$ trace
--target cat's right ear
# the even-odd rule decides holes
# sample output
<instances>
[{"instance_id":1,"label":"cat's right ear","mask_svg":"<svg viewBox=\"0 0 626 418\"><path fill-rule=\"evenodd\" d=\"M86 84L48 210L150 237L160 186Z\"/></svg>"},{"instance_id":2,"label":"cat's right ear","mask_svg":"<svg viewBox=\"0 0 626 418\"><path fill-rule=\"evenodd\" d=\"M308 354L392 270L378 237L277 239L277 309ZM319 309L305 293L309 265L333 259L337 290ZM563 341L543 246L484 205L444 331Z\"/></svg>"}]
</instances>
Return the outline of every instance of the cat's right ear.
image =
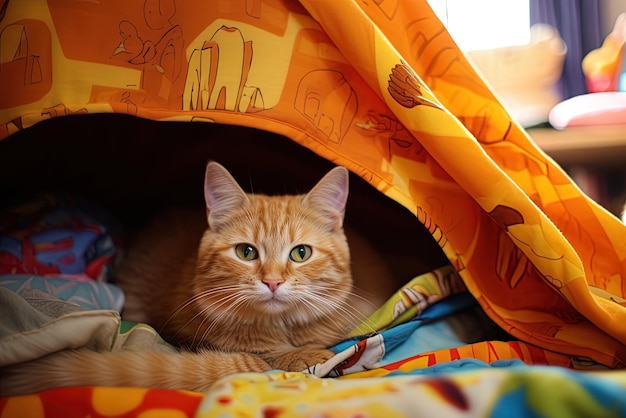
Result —
<instances>
[{"instance_id":1,"label":"cat's right ear","mask_svg":"<svg viewBox=\"0 0 626 418\"><path fill-rule=\"evenodd\" d=\"M328 227L334 231L342 227L348 194L348 190L349 174L346 168L338 166L333 169L324 176L304 198L304 203L318 211L325 219Z\"/></svg>"},{"instance_id":2,"label":"cat's right ear","mask_svg":"<svg viewBox=\"0 0 626 418\"><path fill-rule=\"evenodd\" d=\"M234 210L239 208L248 203L248 198L246 194L229 172L223 166L216 162L212 161L207 164L205 175L204 193L207 211L207 216L209 227L213 228L220 224Z\"/></svg>"}]
</instances>

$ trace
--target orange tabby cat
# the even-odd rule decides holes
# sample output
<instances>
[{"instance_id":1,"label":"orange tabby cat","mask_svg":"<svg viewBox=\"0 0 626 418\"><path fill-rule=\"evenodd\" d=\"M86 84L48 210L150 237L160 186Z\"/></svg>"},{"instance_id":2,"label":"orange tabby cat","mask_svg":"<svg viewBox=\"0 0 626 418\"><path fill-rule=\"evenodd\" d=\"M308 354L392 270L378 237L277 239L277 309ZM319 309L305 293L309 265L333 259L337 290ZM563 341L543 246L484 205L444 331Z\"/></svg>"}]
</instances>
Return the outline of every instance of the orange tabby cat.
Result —
<instances>
[{"instance_id":1,"label":"orange tabby cat","mask_svg":"<svg viewBox=\"0 0 626 418\"><path fill-rule=\"evenodd\" d=\"M178 353L150 351L120 351L99 353L86 350L63 351L32 362L1 369L0 395L33 392L53 387L93 385L154 387L168 389L205 390L219 378L234 372L260 372L272 369L299 371L330 358L334 353L326 348L340 341L352 327L366 317L380 301L368 302L353 288L349 250L343 228L343 220L348 191L348 171L341 167L334 168L306 195L269 196L246 194L223 166L211 161L206 167L205 188L206 214L174 213L163 217L141 234L137 242L131 248L119 272L118 283L127 296L123 317L128 320L151 324L169 342L184 349ZM383 297L394 291L379 276L377 281L367 280L355 286Z\"/></svg>"}]
</instances>

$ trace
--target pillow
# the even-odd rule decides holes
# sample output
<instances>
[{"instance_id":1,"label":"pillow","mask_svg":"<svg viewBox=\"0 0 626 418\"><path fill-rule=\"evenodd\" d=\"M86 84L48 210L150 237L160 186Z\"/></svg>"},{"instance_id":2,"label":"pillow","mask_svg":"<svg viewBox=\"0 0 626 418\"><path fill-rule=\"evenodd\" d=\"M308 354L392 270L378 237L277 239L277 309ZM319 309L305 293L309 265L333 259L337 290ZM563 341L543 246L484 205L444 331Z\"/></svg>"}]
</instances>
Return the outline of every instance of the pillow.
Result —
<instances>
[{"instance_id":1,"label":"pillow","mask_svg":"<svg viewBox=\"0 0 626 418\"><path fill-rule=\"evenodd\" d=\"M549 123L556 129L564 129L570 126L601 125L620 124L626 124L626 92L601 92L585 94L573 97L557 104L553 107L549 114Z\"/></svg>"}]
</instances>

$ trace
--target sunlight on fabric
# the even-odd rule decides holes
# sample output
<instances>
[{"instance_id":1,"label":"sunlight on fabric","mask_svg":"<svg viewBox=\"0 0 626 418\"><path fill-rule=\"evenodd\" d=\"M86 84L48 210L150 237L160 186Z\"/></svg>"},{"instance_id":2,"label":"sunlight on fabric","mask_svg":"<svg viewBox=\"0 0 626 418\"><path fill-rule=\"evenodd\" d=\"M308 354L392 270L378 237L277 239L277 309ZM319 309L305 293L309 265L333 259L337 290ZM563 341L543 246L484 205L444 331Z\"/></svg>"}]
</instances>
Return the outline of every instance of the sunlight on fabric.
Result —
<instances>
[{"instance_id":1,"label":"sunlight on fabric","mask_svg":"<svg viewBox=\"0 0 626 418\"><path fill-rule=\"evenodd\" d=\"M448 29L451 35L460 47L465 50L478 50L527 44L530 38L529 33L530 22L529 11L529 0L427 0L433 10Z\"/></svg>"}]
</instances>

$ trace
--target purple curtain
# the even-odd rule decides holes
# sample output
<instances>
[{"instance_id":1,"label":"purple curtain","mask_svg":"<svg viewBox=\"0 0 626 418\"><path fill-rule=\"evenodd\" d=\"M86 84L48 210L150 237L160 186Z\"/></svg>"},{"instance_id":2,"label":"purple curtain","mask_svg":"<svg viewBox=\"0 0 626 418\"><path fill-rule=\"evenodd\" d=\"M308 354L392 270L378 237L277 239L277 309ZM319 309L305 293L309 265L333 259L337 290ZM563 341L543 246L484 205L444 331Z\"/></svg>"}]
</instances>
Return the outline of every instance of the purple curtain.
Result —
<instances>
[{"instance_id":1,"label":"purple curtain","mask_svg":"<svg viewBox=\"0 0 626 418\"><path fill-rule=\"evenodd\" d=\"M587 93L584 75L581 66L582 60L588 52L599 47L602 43L600 23L599 0L530 0L530 24L545 23L556 28L567 45L568 50L565 59L563 73L560 82L560 86L563 99L582 94Z\"/></svg>"}]
</instances>

